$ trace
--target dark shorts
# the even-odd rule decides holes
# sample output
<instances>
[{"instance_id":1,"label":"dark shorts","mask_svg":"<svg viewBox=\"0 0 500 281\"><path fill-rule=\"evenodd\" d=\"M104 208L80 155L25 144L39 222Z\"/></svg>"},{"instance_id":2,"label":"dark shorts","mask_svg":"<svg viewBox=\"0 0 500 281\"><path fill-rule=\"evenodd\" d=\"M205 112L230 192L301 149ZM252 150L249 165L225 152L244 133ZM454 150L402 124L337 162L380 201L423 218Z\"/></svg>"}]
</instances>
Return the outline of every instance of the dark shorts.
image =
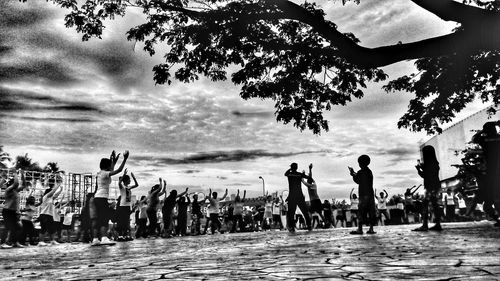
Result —
<instances>
[{"instance_id":1,"label":"dark shorts","mask_svg":"<svg viewBox=\"0 0 500 281\"><path fill-rule=\"evenodd\" d=\"M39 217L40 224L41 228L40 233L43 234L47 233L49 234L53 234L55 231L55 227L53 219L53 217L49 215L43 214L42 213Z\"/></svg>"},{"instance_id":2,"label":"dark shorts","mask_svg":"<svg viewBox=\"0 0 500 281\"><path fill-rule=\"evenodd\" d=\"M108 199L106 198L94 198L95 209L96 213L96 218L97 226L101 227L104 226L108 226L110 217L111 217L111 211L109 207Z\"/></svg>"},{"instance_id":3,"label":"dark shorts","mask_svg":"<svg viewBox=\"0 0 500 281\"><path fill-rule=\"evenodd\" d=\"M321 214L323 209L323 208L321 200L317 199L311 201L310 213L318 212L316 213Z\"/></svg>"}]
</instances>

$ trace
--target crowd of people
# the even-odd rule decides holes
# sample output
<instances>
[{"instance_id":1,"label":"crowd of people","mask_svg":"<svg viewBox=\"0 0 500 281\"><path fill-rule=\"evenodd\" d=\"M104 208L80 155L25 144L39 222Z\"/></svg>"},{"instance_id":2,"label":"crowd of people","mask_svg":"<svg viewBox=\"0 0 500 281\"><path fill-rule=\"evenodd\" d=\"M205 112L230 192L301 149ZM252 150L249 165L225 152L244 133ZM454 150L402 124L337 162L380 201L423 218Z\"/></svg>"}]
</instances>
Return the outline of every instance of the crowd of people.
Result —
<instances>
[{"instance_id":1,"label":"crowd of people","mask_svg":"<svg viewBox=\"0 0 500 281\"><path fill-rule=\"evenodd\" d=\"M133 189L139 186L136 177L125 168L129 153L125 151L120 165L116 168L120 155L113 151L109 158L101 159L95 192L88 193L80 212L76 214L70 200L64 198L61 179L56 176L46 178L44 183L45 191L39 203L31 193L27 198L26 205L20 210L19 193L28 187L23 172L19 170L13 178L0 178L0 186L5 186L5 201L3 210L4 228L1 238L1 248L22 247L30 245L46 246L64 241L77 241L88 242L93 246L114 244L118 241L126 241L137 239L238 232L278 229L294 233L297 228L312 230L318 227L354 226L353 235L364 234L363 225L368 227L367 234L376 234L374 226L388 222L395 223L393 216L401 219L401 223L408 222L411 214L415 221L423 224L414 231L442 231L441 221L445 211L447 221L453 221L457 212L461 215L467 214L464 196L459 193L454 194L451 189L442 195L439 174L439 166L433 146L425 146L422 150L423 160L415 165L417 174L423 178L423 185L409 187L403 195L390 198L387 190L377 193L373 186L373 174L369 167L371 160L368 155L362 155L358 158L359 170L348 166L349 174L358 186L357 193L353 188L349 195L350 202L322 200L318 194L318 187L313 175L313 164L309 165L308 173L298 171L298 163L292 163L284 175L288 179L289 187L288 197L266 196L263 204L250 207L246 203L246 190L241 197L238 189L234 200L226 200L228 189L220 198L217 192L210 190L207 195L189 194L189 188L180 193L173 189L167 194L166 181L161 178L149 191L147 196L143 196L136 202L132 202ZM498 226L496 191L492 190L496 183L491 181L489 175L495 170L487 170L483 179L479 180L479 190L473 202L473 208L482 203ZM113 176L118 176L119 196L115 203L110 204L110 186ZM486 147L488 136L479 135L476 140ZM308 204L302 191L302 185L306 186L310 200ZM389 212L388 204L396 205L395 212ZM423 186L425 193L420 195L416 192ZM35 218L40 227L35 229ZM435 223L432 227L428 227L431 220Z\"/></svg>"}]
</instances>

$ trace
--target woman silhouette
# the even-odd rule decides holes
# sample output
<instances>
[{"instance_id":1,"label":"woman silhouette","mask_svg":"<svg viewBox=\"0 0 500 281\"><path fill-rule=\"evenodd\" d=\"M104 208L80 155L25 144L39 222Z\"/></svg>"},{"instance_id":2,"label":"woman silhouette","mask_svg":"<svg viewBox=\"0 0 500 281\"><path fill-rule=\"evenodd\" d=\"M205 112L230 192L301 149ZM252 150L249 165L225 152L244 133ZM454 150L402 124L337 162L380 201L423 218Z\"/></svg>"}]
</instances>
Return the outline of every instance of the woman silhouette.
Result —
<instances>
[{"instance_id":1,"label":"woman silhouette","mask_svg":"<svg viewBox=\"0 0 500 281\"><path fill-rule=\"evenodd\" d=\"M441 216L438 201L440 191L439 166L434 148L428 145L423 147L422 151L423 157L423 163L418 163L416 167L418 174L424 179L425 197L423 201L423 225L413 231L422 231L433 230L438 231L442 230L440 222ZM435 221L435 225L428 229L428 209L429 201L432 205Z\"/></svg>"}]
</instances>

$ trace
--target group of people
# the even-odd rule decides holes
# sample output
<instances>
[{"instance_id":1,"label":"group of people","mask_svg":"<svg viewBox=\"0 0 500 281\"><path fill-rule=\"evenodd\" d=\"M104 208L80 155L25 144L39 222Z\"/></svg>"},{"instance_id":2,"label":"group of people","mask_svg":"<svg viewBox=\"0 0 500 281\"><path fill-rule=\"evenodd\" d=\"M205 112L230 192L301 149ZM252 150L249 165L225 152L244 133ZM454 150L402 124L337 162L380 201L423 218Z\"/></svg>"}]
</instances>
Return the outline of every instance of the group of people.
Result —
<instances>
[{"instance_id":1,"label":"group of people","mask_svg":"<svg viewBox=\"0 0 500 281\"><path fill-rule=\"evenodd\" d=\"M88 193L84 204L79 215L79 225L76 238L91 242L92 246L115 244L113 240L126 241L143 237L171 237L175 235L187 235L188 223L188 211L191 210L191 234L195 235L221 232L220 202L227 197L228 189L220 199L217 193L210 189L208 195L200 199L196 193L190 198L187 187L182 194L173 189L166 195L166 181L161 178L149 191L147 196L142 196L138 202L132 202L132 190L139 186L136 176L124 169L130 152L124 151L121 165L115 168L120 156L113 151L109 157L100 160L100 170L97 175L95 192ZM288 179L289 189L287 198L274 198L268 195L263 205L251 209L245 208L246 190L241 198L238 190L235 198L227 208L226 222L230 222L229 232L277 228L283 229L282 216L286 216L286 228L294 234L298 221L311 231L321 223L327 227L336 226L332 205L326 199L323 203L318 194L318 187L313 175L313 165L310 163L308 173L298 171L298 163L292 163L284 175ZM40 202L36 204L35 197L31 194L27 197L26 205L21 211L19 204L19 193L27 187L23 171L18 171L12 179L0 178L0 185L5 187L5 202L2 212L5 224L5 228L1 236L1 248L22 247L28 243L34 245L38 239L38 245L57 244L55 236L59 238L65 233L69 240L75 225L76 214L64 207L70 202L63 203L65 198L60 198L62 190L61 180L57 177L45 178L45 190ZM352 189L350 195L351 204L350 212L356 219L356 230L349 232L354 235L363 234L363 225L368 227L367 234L375 234L374 227L379 219L390 219L387 207L388 193L384 190L378 194L373 186L373 174L369 167L371 160L367 154L358 157L359 171L348 166L349 174L358 186L357 194ZM419 176L423 178L423 185L425 192L420 205L422 225L413 231L442 230L440 213L441 187L439 176L439 165L434 148L426 145L422 150L423 162L418 161L415 167ZM484 177L478 179L479 191L475 199L476 204L484 202L493 217L498 221L493 205L498 208L497 192L493 176L498 160L485 158L489 166L486 170ZM118 183L120 195L115 204L110 205L110 185L113 177L119 175ZM454 214L456 197L449 191L444 196L446 214ZM475 136L475 141L488 150L488 128L485 124L485 133ZM402 204L411 201L420 186L407 189ZM346 220L343 207L337 214L337 222ZM302 189L302 184L307 187L310 203L307 204ZM37 212L40 229L36 234L34 224L34 217ZM134 213L136 228L135 233L131 228L130 219ZM429 228L430 209L433 214L435 225ZM204 203L208 202L207 214L202 211ZM201 222L204 217L206 222L203 232ZM302 215L296 216L297 207ZM110 220L114 227L110 232ZM109 237L110 233L114 233L112 241Z\"/></svg>"}]
</instances>

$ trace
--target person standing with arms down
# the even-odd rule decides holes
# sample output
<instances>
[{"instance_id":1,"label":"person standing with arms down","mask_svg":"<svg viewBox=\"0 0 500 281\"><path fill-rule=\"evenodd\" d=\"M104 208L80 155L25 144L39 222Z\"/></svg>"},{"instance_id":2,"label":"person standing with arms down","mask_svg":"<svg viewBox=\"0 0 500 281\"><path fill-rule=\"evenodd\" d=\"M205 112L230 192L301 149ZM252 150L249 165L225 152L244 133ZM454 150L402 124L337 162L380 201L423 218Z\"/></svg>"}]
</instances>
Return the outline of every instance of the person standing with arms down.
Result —
<instances>
[{"instance_id":1,"label":"person standing with arms down","mask_svg":"<svg viewBox=\"0 0 500 281\"><path fill-rule=\"evenodd\" d=\"M369 229L366 234L375 234L373 227L376 221L375 206L374 196L373 181L373 175L371 171L368 166L371 161L369 155L361 155L358 159L358 163L361 169L357 172L354 172L353 168L348 166L350 174L353 178L354 182L358 183L359 204L358 208L359 216L358 229L349 233L353 234L363 234L362 228L362 224L369 225Z\"/></svg>"},{"instance_id":2,"label":"person standing with arms down","mask_svg":"<svg viewBox=\"0 0 500 281\"><path fill-rule=\"evenodd\" d=\"M295 216L296 208L298 207L304 215L308 230L312 230L311 220L308 209L301 187L302 179L307 177L304 173L300 173L297 171L298 167L298 163L292 163L289 168L284 175L288 178L289 188L289 194L287 199L288 203L287 220L287 225L289 232L294 233L295 231L294 214Z\"/></svg>"},{"instance_id":3,"label":"person standing with arms down","mask_svg":"<svg viewBox=\"0 0 500 281\"><path fill-rule=\"evenodd\" d=\"M94 196L94 201L96 213L96 219L93 226L94 234L91 246L96 246L101 244L106 245L111 245L115 244L105 236L108 230L110 215L111 211L108 202L110 185L112 181L111 177L122 172L129 155L129 151L127 149L123 155L124 159L118 169L114 170L115 165L119 158L120 154L116 155L115 151L112 151L110 158L102 158L100 162L100 170L97 174L97 189Z\"/></svg>"},{"instance_id":4,"label":"person standing with arms down","mask_svg":"<svg viewBox=\"0 0 500 281\"><path fill-rule=\"evenodd\" d=\"M434 147L428 145L423 147L422 151L423 159L423 163L417 162L419 163L415 166L419 175L424 179L425 197L423 201L423 225L413 231L426 231L430 230L441 231L442 229L440 222L441 218L440 207L438 203L440 187L441 187L439 176L439 163L437 160ZM428 211L429 203L432 204L435 220L435 225L428 229L428 218L429 220Z\"/></svg>"}]
</instances>

